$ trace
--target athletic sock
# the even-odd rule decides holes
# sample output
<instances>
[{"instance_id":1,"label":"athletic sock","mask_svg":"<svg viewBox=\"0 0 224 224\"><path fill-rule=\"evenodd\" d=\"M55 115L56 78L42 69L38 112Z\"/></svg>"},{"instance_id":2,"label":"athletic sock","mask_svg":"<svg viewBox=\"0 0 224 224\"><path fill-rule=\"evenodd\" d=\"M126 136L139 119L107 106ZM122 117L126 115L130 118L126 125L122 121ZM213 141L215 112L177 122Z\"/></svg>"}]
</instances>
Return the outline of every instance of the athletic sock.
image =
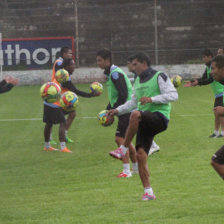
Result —
<instances>
[{"instance_id":1,"label":"athletic sock","mask_svg":"<svg viewBox=\"0 0 224 224\"><path fill-rule=\"evenodd\" d=\"M224 131L221 131L221 135L224 136Z\"/></svg>"},{"instance_id":2,"label":"athletic sock","mask_svg":"<svg viewBox=\"0 0 224 224\"><path fill-rule=\"evenodd\" d=\"M126 147L123 145L121 145L120 148L121 148L124 155L125 155L128 150L128 147Z\"/></svg>"},{"instance_id":3,"label":"athletic sock","mask_svg":"<svg viewBox=\"0 0 224 224\"><path fill-rule=\"evenodd\" d=\"M50 146L50 142L45 142L45 146L46 148L50 148L51 144Z\"/></svg>"},{"instance_id":4,"label":"athletic sock","mask_svg":"<svg viewBox=\"0 0 224 224\"><path fill-rule=\"evenodd\" d=\"M132 164L133 166L133 171L138 172L138 163L137 162Z\"/></svg>"},{"instance_id":5,"label":"athletic sock","mask_svg":"<svg viewBox=\"0 0 224 224\"><path fill-rule=\"evenodd\" d=\"M64 142L60 142L61 150L62 150L66 147L66 143Z\"/></svg>"},{"instance_id":6,"label":"athletic sock","mask_svg":"<svg viewBox=\"0 0 224 224\"><path fill-rule=\"evenodd\" d=\"M153 191L151 187L148 187L144 188L144 193L148 193L149 195L153 195Z\"/></svg>"},{"instance_id":7,"label":"athletic sock","mask_svg":"<svg viewBox=\"0 0 224 224\"><path fill-rule=\"evenodd\" d=\"M130 172L130 164L128 163L123 163L123 171L125 174L129 174Z\"/></svg>"}]
</instances>

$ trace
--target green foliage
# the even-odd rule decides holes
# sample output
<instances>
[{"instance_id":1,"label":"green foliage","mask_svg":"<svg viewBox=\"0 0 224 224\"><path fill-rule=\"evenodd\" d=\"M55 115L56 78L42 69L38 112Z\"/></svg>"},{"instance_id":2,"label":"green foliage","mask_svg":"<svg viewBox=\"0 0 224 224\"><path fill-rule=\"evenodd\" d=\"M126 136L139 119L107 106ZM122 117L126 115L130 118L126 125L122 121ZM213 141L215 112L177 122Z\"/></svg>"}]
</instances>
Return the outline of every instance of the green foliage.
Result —
<instances>
[{"instance_id":1,"label":"green foliage","mask_svg":"<svg viewBox=\"0 0 224 224\"><path fill-rule=\"evenodd\" d=\"M79 97L79 105L77 109L77 116L68 134L76 143L66 145L74 152L70 154L65 154L58 152L47 152L43 151L44 142L43 138L42 101L39 95L39 86L30 86L28 87L15 87L12 91L0 95L0 129L1 133L0 150L0 224L99 224L111 223L128 224L211 224L218 224L223 223L223 182L214 171L210 165L210 159L212 155L223 143L223 139L209 139L208 136L213 132L214 119L212 110L214 98L208 86L204 87L186 88L182 86L178 88L179 96L179 101L174 103L168 130L158 135L155 139L161 148L160 152L149 157L148 162L151 174L151 183L157 197L155 201L141 202L143 190L139 177L135 176L129 179L117 179L116 175L122 170L122 163L109 157L108 152L116 148L114 138L116 123L109 127L103 127L98 124L96 117L99 111L105 109L107 103L106 88L102 96L88 99ZM54 126L53 131L54 140L58 140L58 126ZM87 84L78 86L79 89L90 91Z\"/></svg>"}]
</instances>

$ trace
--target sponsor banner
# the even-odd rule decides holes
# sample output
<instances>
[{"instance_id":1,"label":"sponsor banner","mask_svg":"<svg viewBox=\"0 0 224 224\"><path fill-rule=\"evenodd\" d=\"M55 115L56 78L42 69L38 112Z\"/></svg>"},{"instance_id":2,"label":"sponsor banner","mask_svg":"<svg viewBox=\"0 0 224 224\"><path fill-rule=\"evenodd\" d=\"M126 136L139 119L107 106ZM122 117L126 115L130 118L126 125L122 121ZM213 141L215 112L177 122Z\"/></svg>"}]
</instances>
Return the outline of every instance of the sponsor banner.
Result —
<instances>
[{"instance_id":1,"label":"sponsor banner","mask_svg":"<svg viewBox=\"0 0 224 224\"><path fill-rule=\"evenodd\" d=\"M56 59L59 55L61 47L66 46L70 47L73 50L73 56L75 51L74 46L74 37L48 37L44 38L32 38L10 39L2 39L2 49L0 52L0 64L4 66L11 67L15 67L21 65L25 66L29 68L33 68L37 69L45 68L49 65L53 64Z\"/></svg>"}]
</instances>

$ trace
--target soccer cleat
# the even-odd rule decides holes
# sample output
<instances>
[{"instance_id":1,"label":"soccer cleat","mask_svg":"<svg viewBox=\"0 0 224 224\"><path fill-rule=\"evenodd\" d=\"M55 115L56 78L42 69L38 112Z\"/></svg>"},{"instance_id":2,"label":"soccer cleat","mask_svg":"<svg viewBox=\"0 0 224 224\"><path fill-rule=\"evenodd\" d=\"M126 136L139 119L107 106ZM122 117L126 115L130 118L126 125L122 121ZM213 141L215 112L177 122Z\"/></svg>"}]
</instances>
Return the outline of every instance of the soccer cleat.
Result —
<instances>
[{"instance_id":1,"label":"soccer cleat","mask_svg":"<svg viewBox=\"0 0 224 224\"><path fill-rule=\"evenodd\" d=\"M51 146L52 145L57 145L57 142L52 139L50 141Z\"/></svg>"},{"instance_id":2,"label":"soccer cleat","mask_svg":"<svg viewBox=\"0 0 224 224\"><path fill-rule=\"evenodd\" d=\"M142 200L146 201L149 200L155 200L156 198L156 197L153 193L153 195L148 194L150 193L146 193L142 196Z\"/></svg>"},{"instance_id":3,"label":"soccer cleat","mask_svg":"<svg viewBox=\"0 0 224 224\"><path fill-rule=\"evenodd\" d=\"M218 138L220 135L217 136L217 135L213 133L213 134L208 137L211 138Z\"/></svg>"},{"instance_id":4,"label":"soccer cleat","mask_svg":"<svg viewBox=\"0 0 224 224\"><path fill-rule=\"evenodd\" d=\"M157 144L156 147L151 147L148 153L148 156L152 155L153 153L161 151L160 150L160 148Z\"/></svg>"},{"instance_id":5,"label":"soccer cleat","mask_svg":"<svg viewBox=\"0 0 224 224\"><path fill-rule=\"evenodd\" d=\"M44 147L44 151L58 151L58 149L54 148L52 146L48 148L46 147Z\"/></svg>"},{"instance_id":6,"label":"soccer cleat","mask_svg":"<svg viewBox=\"0 0 224 224\"><path fill-rule=\"evenodd\" d=\"M66 137L66 142L69 143L74 143L74 141L67 136Z\"/></svg>"},{"instance_id":7,"label":"soccer cleat","mask_svg":"<svg viewBox=\"0 0 224 224\"><path fill-rule=\"evenodd\" d=\"M120 160L125 156L124 153L123 153L121 148L117 148L116 150L109 152L109 155L117 159L121 159Z\"/></svg>"},{"instance_id":8,"label":"soccer cleat","mask_svg":"<svg viewBox=\"0 0 224 224\"><path fill-rule=\"evenodd\" d=\"M71 149L70 151L66 146L65 148L61 150L61 152L72 153Z\"/></svg>"},{"instance_id":9,"label":"soccer cleat","mask_svg":"<svg viewBox=\"0 0 224 224\"><path fill-rule=\"evenodd\" d=\"M129 174L127 174L123 172L122 172L116 177L119 178L128 178L132 176L132 175L131 171Z\"/></svg>"},{"instance_id":10,"label":"soccer cleat","mask_svg":"<svg viewBox=\"0 0 224 224\"><path fill-rule=\"evenodd\" d=\"M217 138L221 138L224 137L221 133L218 137L217 135Z\"/></svg>"}]
</instances>

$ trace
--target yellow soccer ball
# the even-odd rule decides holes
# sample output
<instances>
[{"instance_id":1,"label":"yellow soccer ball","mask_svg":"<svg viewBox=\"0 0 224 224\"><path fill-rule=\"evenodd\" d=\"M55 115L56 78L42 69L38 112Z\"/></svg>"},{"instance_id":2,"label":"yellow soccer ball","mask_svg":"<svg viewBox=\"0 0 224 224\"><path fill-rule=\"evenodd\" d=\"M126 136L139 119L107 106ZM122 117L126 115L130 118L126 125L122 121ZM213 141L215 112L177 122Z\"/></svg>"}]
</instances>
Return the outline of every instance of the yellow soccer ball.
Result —
<instances>
[{"instance_id":1,"label":"yellow soccer ball","mask_svg":"<svg viewBox=\"0 0 224 224\"><path fill-rule=\"evenodd\" d=\"M60 83L61 83L65 82L69 80L69 74L67 70L63 69L59 69L56 73L55 76L56 80Z\"/></svg>"},{"instance_id":2,"label":"yellow soccer ball","mask_svg":"<svg viewBox=\"0 0 224 224\"><path fill-rule=\"evenodd\" d=\"M78 100L78 96L74 93L70 91L67 91L65 92L61 95L60 104L62 108L66 111L74 111L78 105L79 101Z\"/></svg>"},{"instance_id":3,"label":"yellow soccer ball","mask_svg":"<svg viewBox=\"0 0 224 224\"><path fill-rule=\"evenodd\" d=\"M103 85L101 83L97 82L93 82L90 86L90 88L91 92L95 92L101 94L102 94L103 90Z\"/></svg>"},{"instance_id":4,"label":"yellow soccer ball","mask_svg":"<svg viewBox=\"0 0 224 224\"><path fill-rule=\"evenodd\" d=\"M176 88L180 86L182 82L182 77L178 75L176 75L172 77L171 80L171 81L175 87Z\"/></svg>"},{"instance_id":5,"label":"yellow soccer ball","mask_svg":"<svg viewBox=\"0 0 224 224\"><path fill-rule=\"evenodd\" d=\"M108 126L112 125L114 121L114 119L112 120L109 119L107 115L108 111L109 110L104 110L100 112L99 113L97 117L99 124L105 127Z\"/></svg>"},{"instance_id":6,"label":"yellow soccer ball","mask_svg":"<svg viewBox=\"0 0 224 224\"><path fill-rule=\"evenodd\" d=\"M43 84L40 89L40 95L44 101L48 102L49 103L53 103L59 100L61 91L61 89L59 85L53 82L48 82L44 84Z\"/></svg>"}]
</instances>

